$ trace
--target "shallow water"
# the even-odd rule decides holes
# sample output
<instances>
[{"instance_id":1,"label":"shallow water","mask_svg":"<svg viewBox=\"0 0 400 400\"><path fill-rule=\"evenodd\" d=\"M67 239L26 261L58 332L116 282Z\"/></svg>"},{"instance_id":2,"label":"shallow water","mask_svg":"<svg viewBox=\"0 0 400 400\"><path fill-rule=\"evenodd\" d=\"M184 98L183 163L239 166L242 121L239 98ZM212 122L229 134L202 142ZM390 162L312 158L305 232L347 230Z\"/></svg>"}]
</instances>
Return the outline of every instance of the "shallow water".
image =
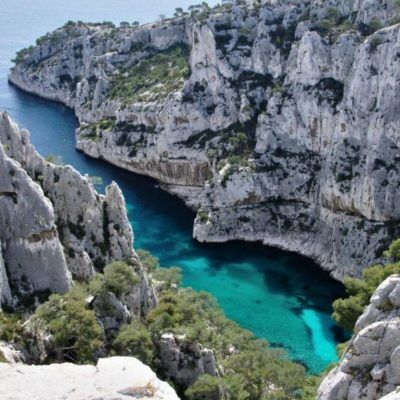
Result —
<instances>
[{"instance_id":1,"label":"shallow water","mask_svg":"<svg viewBox=\"0 0 400 400\"><path fill-rule=\"evenodd\" d=\"M186 208L180 200L160 190L153 180L132 174L99 161L90 159L74 149L74 131L77 126L77 121L72 111L63 106L42 100L18 90L7 84L6 76L15 51L34 42L35 38L61 25L69 19L91 21L111 20L115 22L122 20L146 22L156 19L160 12L170 16L174 7L191 3L190 1L132 0L71 0L67 2L51 0L0 0L0 110L7 110L20 126L30 130L32 141L40 153L61 155L66 163L70 163L81 172L102 177L105 185L115 179L121 187L125 196L130 220L134 226L136 248L146 248L159 257L163 265L178 265L184 268L184 284L199 290L206 290L214 295L228 316L260 337L267 339L272 345L286 347L291 357L306 365L313 374L319 372L329 363L336 360L335 345L341 338L341 332L330 318L332 300L344 293L342 287L313 263L302 257L254 244L237 242L225 244L200 244L191 239L194 214Z\"/></svg>"}]
</instances>

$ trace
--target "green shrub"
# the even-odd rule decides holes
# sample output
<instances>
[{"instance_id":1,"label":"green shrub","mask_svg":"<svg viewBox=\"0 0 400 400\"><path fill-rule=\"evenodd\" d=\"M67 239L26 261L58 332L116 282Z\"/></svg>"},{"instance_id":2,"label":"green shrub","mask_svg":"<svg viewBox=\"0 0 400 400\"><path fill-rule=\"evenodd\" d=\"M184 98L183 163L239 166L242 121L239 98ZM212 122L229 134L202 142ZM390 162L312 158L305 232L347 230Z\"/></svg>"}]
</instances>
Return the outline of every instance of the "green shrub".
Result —
<instances>
[{"instance_id":1,"label":"green shrub","mask_svg":"<svg viewBox=\"0 0 400 400\"><path fill-rule=\"evenodd\" d=\"M179 267L173 267L163 268L159 267L152 273L152 277L156 280L159 281L164 282L167 288L168 288L174 285L175 286L180 286L182 281L182 269Z\"/></svg>"},{"instance_id":2,"label":"green shrub","mask_svg":"<svg viewBox=\"0 0 400 400\"><path fill-rule=\"evenodd\" d=\"M185 45L179 45L155 54L133 66L112 78L110 94L110 98L121 100L126 104L132 102L153 101L167 97L170 94L180 89L183 85L184 80L188 77L190 72L188 60L189 58L189 48Z\"/></svg>"},{"instance_id":3,"label":"green shrub","mask_svg":"<svg viewBox=\"0 0 400 400\"><path fill-rule=\"evenodd\" d=\"M18 314L7 314L0 312L0 340L7 342L19 342L23 334L23 329L22 324L23 322L21 318Z\"/></svg>"},{"instance_id":4,"label":"green shrub","mask_svg":"<svg viewBox=\"0 0 400 400\"><path fill-rule=\"evenodd\" d=\"M371 35L375 32L383 27L382 23L381 22L378 18L375 17L371 19L369 23L359 23L358 28L362 35L367 36Z\"/></svg>"},{"instance_id":5,"label":"green shrub","mask_svg":"<svg viewBox=\"0 0 400 400\"><path fill-rule=\"evenodd\" d=\"M197 214L197 216L200 222L204 224L205 222L206 224L209 220L209 213L205 210L200 209Z\"/></svg>"},{"instance_id":6,"label":"green shrub","mask_svg":"<svg viewBox=\"0 0 400 400\"><path fill-rule=\"evenodd\" d=\"M303 400L315 400L316 398L317 389L321 382L321 377L317 376L307 376L305 380L302 388L300 392L301 396L294 398L300 398Z\"/></svg>"},{"instance_id":7,"label":"green shrub","mask_svg":"<svg viewBox=\"0 0 400 400\"><path fill-rule=\"evenodd\" d=\"M327 18L330 22L331 21L336 24L337 23L338 23L341 18L341 15L338 9L331 7L327 9Z\"/></svg>"},{"instance_id":8,"label":"green shrub","mask_svg":"<svg viewBox=\"0 0 400 400\"><path fill-rule=\"evenodd\" d=\"M165 288L169 288L173 286L180 286L182 281L182 269L179 267L161 267L160 264L159 259L151 254L149 251L142 249L138 249L137 253L143 266L147 272L151 273L151 276L156 280L165 284Z\"/></svg>"},{"instance_id":9,"label":"green shrub","mask_svg":"<svg viewBox=\"0 0 400 400\"><path fill-rule=\"evenodd\" d=\"M177 334L184 334L187 343L198 342L208 348L213 348L218 364L222 366L224 373L222 378L202 378L189 388L186 393L189 399L201 399L209 392L216 393L218 380L219 388L231 399L253 399L264 398L266 388L270 384L274 385L282 399L291 398L302 386L304 379L304 368L288 360L286 354L282 351L269 348L265 341L256 339L252 333L243 329L233 322L226 318L213 297L204 292L197 293L191 289L181 289L177 291L167 290L160 294L158 306L148 314L146 323L151 332L158 335L168 331ZM236 353L232 354L228 351L232 346L236 349Z\"/></svg>"},{"instance_id":10,"label":"green shrub","mask_svg":"<svg viewBox=\"0 0 400 400\"><path fill-rule=\"evenodd\" d=\"M268 382L273 382L275 388L273 395L277 398L287 399L294 395L297 391L301 389L304 381L304 369L300 366L284 358L279 351L256 349L252 350L246 350L234 355L228 359L225 365L225 375L222 379L224 390L228 395L228 398L238 400L242 398L257 399L265 398Z\"/></svg>"},{"instance_id":11,"label":"green shrub","mask_svg":"<svg viewBox=\"0 0 400 400\"><path fill-rule=\"evenodd\" d=\"M344 283L348 297L344 299L338 299L333 304L334 311L333 316L337 323L346 329L352 331L356 321L363 311L365 306L369 304L370 298L376 289L385 279L391 275L400 273L400 262L397 262L384 265L375 265L364 270L360 279L354 278L344 278ZM400 241L396 239L390 246L388 250L384 253L387 258L394 261L398 261L400 256Z\"/></svg>"},{"instance_id":12,"label":"green shrub","mask_svg":"<svg viewBox=\"0 0 400 400\"><path fill-rule=\"evenodd\" d=\"M146 364L150 364L154 356L154 349L150 334L145 326L134 320L131 324L122 326L117 336L112 344L113 351L118 355L131 356L136 357Z\"/></svg>"},{"instance_id":13,"label":"green shrub","mask_svg":"<svg viewBox=\"0 0 400 400\"><path fill-rule=\"evenodd\" d=\"M79 286L64 295L55 294L50 296L49 300L38 308L34 316L34 322L36 323L51 335L53 343L59 349L57 361L68 361L80 363L86 363L95 361L95 352L99 350L103 346L102 335L102 330L96 318L94 311L87 309L85 300L86 294Z\"/></svg>"},{"instance_id":14,"label":"green shrub","mask_svg":"<svg viewBox=\"0 0 400 400\"><path fill-rule=\"evenodd\" d=\"M188 400L219 400L221 395L220 390L220 380L216 377L206 374L199 377L193 385L192 385L186 390L185 395Z\"/></svg>"},{"instance_id":15,"label":"green shrub","mask_svg":"<svg viewBox=\"0 0 400 400\"><path fill-rule=\"evenodd\" d=\"M21 63L26 59L24 58L30 55L34 52L35 48L34 46L30 46L27 48L22 49L16 53L16 57L11 61L17 64Z\"/></svg>"},{"instance_id":16,"label":"green shrub","mask_svg":"<svg viewBox=\"0 0 400 400\"><path fill-rule=\"evenodd\" d=\"M139 249L138 251L137 249L137 254L139 257L143 267L149 272L153 272L155 270L160 267L159 259L151 254L149 251L143 249Z\"/></svg>"},{"instance_id":17,"label":"green shrub","mask_svg":"<svg viewBox=\"0 0 400 400\"><path fill-rule=\"evenodd\" d=\"M103 131L110 130L115 126L115 118L105 118L98 122L98 128Z\"/></svg>"},{"instance_id":18,"label":"green shrub","mask_svg":"<svg viewBox=\"0 0 400 400\"><path fill-rule=\"evenodd\" d=\"M395 262L395 263L400 261L400 239L396 239L398 240L394 240L390 245L388 250L384 252L384 256L390 260L390 261Z\"/></svg>"},{"instance_id":19,"label":"green shrub","mask_svg":"<svg viewBox=\"0 0 400 400\"><path fill-rule=\"evenodd\" d=\"M136 285L141 281L131 266L121 261L111 263L104 268L104 279L103 284L104 289L112 292L118 297L129 292L132 287Z\"/></svg>"},{"instance_id":20,"label":"green shrub","mask_svg":"<svg viewBox=\"0 0 400 400\"><path fill-rule=\"evenodd\" d=\"M372 37L369 48L370 53L373 53L378 47L378 46L382 44L383 42L381 37L376 35L377 36Z\"/></svg>"},{"instance_id":21,"label":"green shrub","mask_svg":"<svg viewBox=\"0 0 400 400\"><path fill-rule=\"evenodd\" d=\"M380 20L376 17L372 18L368 25L368 26L370 33L371 34L382 28L383 26Z\"/></svg>"},{"instance_id":22,"label":"green shrub","mask_svg":"<svg viewBox=\"0 0 400 400\"><path fill-rule=\"evenodd\" d=\"M362 300L359 296L351 296L346 299L337 299L333 304L334 311L333 313L333 317L339 325L351 332L359 316L361 315L366 304Z\"/></svg>"}]
</instances>

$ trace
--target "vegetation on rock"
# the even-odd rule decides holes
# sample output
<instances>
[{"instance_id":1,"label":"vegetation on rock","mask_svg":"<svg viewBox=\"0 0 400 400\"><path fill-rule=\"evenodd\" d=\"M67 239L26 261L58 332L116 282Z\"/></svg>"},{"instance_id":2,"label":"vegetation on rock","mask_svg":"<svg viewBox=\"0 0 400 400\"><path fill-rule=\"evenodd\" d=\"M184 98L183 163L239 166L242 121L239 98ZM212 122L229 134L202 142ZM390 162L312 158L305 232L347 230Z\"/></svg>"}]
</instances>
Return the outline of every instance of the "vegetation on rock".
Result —
<instances>
[{"instance_id":1,"label":"vegetation on rock","mask_svg":"<svg viewBox=\"0 0 400 400\"><path fill-rule=\"evenodd\" d=\"M187 344L196 343L213 350L220 373L220 377L202 376L189 388L178 388L185 391L187 399L272 399L305 398L305 369L289 360L283 350L271 349L265 341L257 339L252 333L240 327L225 316L212 296L204 292L196 292L190 288L180 288L181 272L179 268L161 268L157 258L145 251L141 250L142 264L154 281L164 283L158 286L159 298L157 306L142 320L132 316L130 322L121 324L114 336L105 335L102 317L108 316L107 305L103 302L94 303L106 293L112 293L118 297L126 293L139 282L133 267L123 262L114 262L106 266L103 274L99 273L89 282L76 284L74 288L64 295L54 294L29 317L9 316L1 313L0 324L0 339L15 343L22 342L28 338L21 321L30 319L30 324L36 332L41 332L48 337L50 350L46 362L67 361L79 363L93 363L99 356L114 355L135 356L156 370L163 377L163 369L157 361L157 344L164 333L172 333L180 336Z\"/></svg>"},{"instance_id":2,"label":"vegetation on rock","mask_svg":"<svg viewBox=\"0 0 400 400\"><path fill-rule=\"evenodd\" d=\"M67 361L81 363L93 362L95 358L95 354L102 345L102 331L94 311L87 309L85 301L85 293L80 287L76 287L66 294L62 295L55 294L51 296L48 301L38 308L35 314L34 319L38 326L51 335L51 340L58 349L56 357L57 361Z\"/></svg>"},{"instance_id":3,"label":"vegetation on rock","mask_svg":"<svg viewBox=\"0 0 400 400\"><path fill-rule=\"evenodd\" d=\"M157 53L129 68L112 77L110 93L110 97L121 101L126 104L133 102L144 102L160 100L175 92L180 89L183 85L184 80L188 77L190 71L188 62L190 50L187 45L178 45Z\"/></svg>"},{"instance_id":4,"label":"vegetation on rock","mask_svg":"<svg viewBox=\"0 0 400 400\"><path fill-rule=\"evenodd\" d=\"M104 279L103 283L104 290L110 291L117 295L118 297L127 292L134 286L140 282L140 280L133 270L132 267L125 263L120 261L114 262L105 267L104 272Z\"/></svg>"},{"instance_id":5,"label":"vegetation on rock","mask_svg":"<svg viewBox=\"0 0 400 400\"><path fill-rule=\"evenodd\" d=\"M135 320L128 324L123 325L112 344L112 349L114 353L119 355L136 357L146 364L151 364L154 358L154 347L150 333L144 325Z\"/></svg>"},{"instance_id":6,"label":"vegetation on rock","mask_svg":"<svg viewBox=\"0 0 400 400\"><path fill-rule=\"evenodd\" d=\"M389 262L384 265L374 265L364 270L361 278L354 278L346 277L343 282L346 288L348 297L344 299L338 299L333 304L334 311L333 316L337 323L351 332L358 318L362 313L366 305L368 305L372 295L378 286L390 275L400 273L400 240L395 240L390 246L385 255Z\"/></svg>"}]
</instances>

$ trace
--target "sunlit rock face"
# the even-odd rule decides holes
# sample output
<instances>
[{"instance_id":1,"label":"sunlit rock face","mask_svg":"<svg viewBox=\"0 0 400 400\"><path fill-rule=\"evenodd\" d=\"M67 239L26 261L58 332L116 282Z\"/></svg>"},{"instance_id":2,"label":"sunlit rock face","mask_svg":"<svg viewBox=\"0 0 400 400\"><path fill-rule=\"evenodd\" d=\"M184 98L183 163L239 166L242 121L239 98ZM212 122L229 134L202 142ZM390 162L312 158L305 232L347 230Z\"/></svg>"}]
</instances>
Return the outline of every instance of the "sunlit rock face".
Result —
<instances>
[{"instance_id":1,"label":"sunlit rock face","mask_svg":"<svg viewBox=\"0 0 400 400\"><path fill-rule=\"evenodd\" d=\"M237 239L262 242L309 256L339 279L346 275L358 275L363 267L379 260L383 250L399 233L398 148L399 116L399 26L395 23L399 9L393 0L274 1L236 1L232 9L203 10L195 16L142 26L114 28L108 25L69 24L40 40L38 45L20 56L10 75L10 81L25 90L73 107L81 123L76 135L77 147L92 157L101 158L129 170L154 177L198 211L194 226L194 237L201 241L222 241Z\"/></svg>"},{"instance_id":2,"label":"sunlit rock face","mask_svg":"<svg viewBox=\"0 0 400 400\"><path fill-rule=\"evenodd\" d=\"M71 287L72 279L88 279L110 262L118 260L131 260L142 279L125 300L130 311L137 315L143 315L154 305L155 299L154 291L147 278L133 249L133 233L127 217L124 198L118 186L114 183L107 187L105 196L96 192L89 178L82 176L70 166L59 166L46 161L38 154L30 143L28 132L20 129L5 113L0 113L0 293L1 302L11 305L16 301L19 295L32 295L36 293L49 291L63 293ZM12 291L16 296L13 300Z\"/></svg>"},{"instance_id":3,"label":"sunlit rock face","mask_svg":"<svg viewBox=\"0 0 400 400\"><path fill-rule=\"evenodd\" d=\"M2 379L0 390L0 397L4 400L29 400L33 398L39 398L43 400L52 400L56 399L77 400L89 399L106 400L144 399L151 400L180 400L170 385L158 379L153 371L135 358L125 357L113 357L106 359L100 359L96 366L90 365L56 364L41 366L32 366L20 364L12 364L0 363L0 372ZM21 385L21 374L23 378L23 385Z\"/></svg>"},{"instance_id":4,"label":"sunlit rock face","mask_svg":"<svg viewBox=\"0 0 400 400\"><path fill-rule=\"evenodd\" d=\"M324 379L318 390L318 400L350 400L377 399L389 394L385 399L398 399L400 395L396 390L400 383L400 275L393 275L385 280L377 289L371 298L370 304L359 318L355 327L355 332L346 351L341 360L340 364L329 373Z\"/></svg>"}]
</instances>

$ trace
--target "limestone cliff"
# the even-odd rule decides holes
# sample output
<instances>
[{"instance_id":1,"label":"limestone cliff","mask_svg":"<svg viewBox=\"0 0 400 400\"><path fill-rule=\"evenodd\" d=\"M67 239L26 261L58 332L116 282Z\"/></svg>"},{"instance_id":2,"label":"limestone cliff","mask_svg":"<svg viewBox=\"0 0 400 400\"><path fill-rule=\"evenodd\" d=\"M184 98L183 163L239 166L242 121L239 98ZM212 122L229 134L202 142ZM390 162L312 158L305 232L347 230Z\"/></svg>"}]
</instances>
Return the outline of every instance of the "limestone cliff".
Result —
<instances>
[{"instance_id":1,"label":"limestone cliff","mask_svg":"<svg viewBox=\"0 0 400 400\"><path fill-rule=\"evenodd\" d=\"M393 275L385 280L377 289L371 299L370 304L357 321L354 334L347 349L338 366L331 371L323 381L318 391L318 400L351 400L378 399L389 393L387 399L399 399L400 395L396 390L400 383L400 275Z\"/></svg>"},{"instance_id":2,"label":"limestone cliff","mask_svg":"<svg viewBox=\"0 0 400 400\"><path fill-rule=\"evenodd\" d=\"M10 364L0 363L0 374L1 378L0 393L0 398L4 400L28 400L32 399L51 400L79 400L86 399L109 400L150 399L159 400L179 400L174 390L166 383L159 380L151 369L143 364L137 359L125 357L113 357L106 359L100 359L96 366L89 365L57 364L42 366L31 366L19 364Z\"/></svg>"},{"instance_id":3,"label":"limestone cliff","mask_svg":"<svg viewBox=\"0 0 400 400\"><path fill-rule=\"evenodd\" d=\"M89 308L94 310L102 328L106 340L112 340L122 325L144 317L156 304L156 294L152 282L133 249L133 234L126 212L123 195L115 182L106 188L106 195L100 195L95 191L89 178L82 176L70 166L60 166L46 161L36 151L29 141L29 132L19 129L6 113L0 113L0 306L26 306L27 299L34 306L42 300L41 294L46 295L50 292L64 293L70 289L75 280L87 280L102 269L104 265L117 260L128 260L140 278L140 282L119 298L112 292L106 292L87 299ZM135 359L123 358L100 360L97 371L93 366L80 367L69 365L59 365L36 367L22 364L40 364L47 360L47 356L58 351L57 346L48 334L35 327L30 318L23 323L24 340L17 343L0 343L0 355L11 363L18 362L16 366L0 365L2 380L0 398L11 399L14 395L10 388L18 379L21 371L29 382L35 383L34 390L48 398L61 398L75 388L76 397L64 397L69 399L84 398L95 394L105 399L114 398L123 399L135 394L138 398L173 399L178 397L166 384L160 382L150 370ZM187 387L205 372L217 376L217 367L212 350L204 349L197 342L186 346L183 339L181 344L171 335L164 335L159 339L154 338L158 370L179 385ZM55 391L44 390L47 378L53 382L64 379L65 385L51 385ZM104 392L100 384L103 379L116 381ZM31 385L27 384L27 393L20 393L20 399L32 397ZM124 386L130 373L132 393L128 393L128 383ZM87 382L80 380L83 373Z\"/></svg>"},{"instance_id":4,"label":"limestone cliff","mask_svg":"<svg viewBox=\"0 0 400 400\"><path fill-rule=\"evenodd\" d=\"M311 2L264 0L260 1L237 1L233 7L223 6L211 10L203 5L192 11L192 15L138 27L125 25L117 29L109 24L70 23L38 40L36 46L19 52L9 80L18 87L46 98L62 102L75 110L81 125L76 135L77 147L89 155L103 159L127 169L156 178L198 211L193 234L199 241L254 240L304 254L314 259L340 279L345 275L359 275L361 267L378 260L382 251L399 232L399 112L399 75L398 62L400 29L398 2L391 0L316 0Z\"/></svg>"},{"instance_id":5,"label":"limestone cliff","mask_svg":"<svg viewBox=\"0 0 400 400\"><path fill-rule=\"evenodd\" d=\"M168 379L179 385L187 387L194 383L201 375L206 374L213 376L219 376L218 368L213 350L201 347L203 346L196 342L187 341L185 337L169 333L165 333L161 337L157 344L157 363L159 368Z\"/></svg>"},{"instance_id":6,"label":"limestone cliff","mask_svg":"<svg viewBox=\"0 0 400 400\"><path fill-rule=\"evenodd\" d=\"M70 166L58 166L44 160L29 142L29 132L20 129L10 119L6 113L0 113L0 295L1 302L13 305L21 296L37 294L42 291L65 292L70 288L73 278L86 280L111 261L129 259L138 265L137 270L141 277L141 283L133 289L126 302L132 312L139 315L144 314L154 305L155 295L133 249L133 235L130 224L127 218L124 199L118 186L114 183L107 187L105 196L98 194L94 189L88 177L83 177Z\"/></svg>"}]
</instances>

